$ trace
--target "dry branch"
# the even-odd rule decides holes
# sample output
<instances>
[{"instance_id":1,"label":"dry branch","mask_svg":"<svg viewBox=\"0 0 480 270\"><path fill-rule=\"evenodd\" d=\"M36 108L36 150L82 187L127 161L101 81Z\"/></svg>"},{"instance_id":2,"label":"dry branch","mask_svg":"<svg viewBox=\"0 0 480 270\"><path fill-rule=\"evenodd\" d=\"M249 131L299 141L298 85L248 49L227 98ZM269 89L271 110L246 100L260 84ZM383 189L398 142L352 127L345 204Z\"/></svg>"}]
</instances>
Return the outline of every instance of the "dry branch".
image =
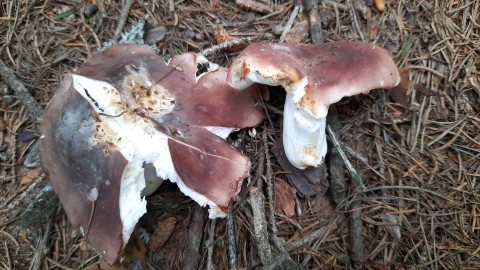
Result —
<instances>
[{"instance_id":1,"label":"dry branch","mask_svg":"<svg viewBox=\"0 0 480 270\"><path fill-rule=\"evenodd\" d=\"M270 263L272 259L271 247L269 243L269 239L266 220L265 215L264 203L265 199L261 190L257 187L252 187L249 191L249 196L248 200L251 206L253 214L254 220L254 234L255 240L259 253L260 258L263 264L266 265Z\"/></svg>"},{"instance_id":2,"label":"dry branch","mask_svg":"<svg viewBox=\"0 0 480 270\"><path fill-rule=\"evenodd\" d=\"M343 171L343 167L339 164L344 163L350 173L354 183L352 183L354 194L358 195L363 187L363 181L361 176L357 172L347 157L340 144L332 127L328 124L327 129L330 139L334 145L336 151L332 152L329 164L331 169L332 177L332 192L334 200L336 200L337 204L344 204L345 196L343 191L337 189L346 187L346 180ZM355 198L350 207L352 210L350 228L350 234L352 242L351 259L354 263L360 265L364 262L365 258L363 233L363 228L362 213L361 209L362 205L361 200ZM333 112L330 120L336 129L338 129L339 125L338 113L335 107L331 110Z\"/></svg>"},{"instance_id":3,"label":"dry branch","mask_svg":"<svg viewBox=\"0 0 480 270\"><path fill-rule=\"evenodd\" d=\"M223 50L234 46L251 43L251 39L249 38L240 38L235 40L222 43L211 47L201 52L202 55L207 56L217 53Z\"/></svg>"},{"instance_id":4,"label":"dry branch","mask_svg":"<svg viewBox=\"0 0 480 270\"><path fill-rule=\"evenodd\" d=\"M286 36L291 29L299 12L301 11L301 7L297 5L295 5L293 10L287 23L285 26L284 30L279 40L279 42L283 42L284 41Z\"/></svg>"},{"instance_id":5,"label":"dry branch","mask_svg":"<svg viewBox=\"0 0 480 270\"><path fill-rule=\"evenodd\" d=\"M236 264L237 266L236 248L236 244L234 228L233 217L231 212L230 211L227 215L227 232L228 240L229 260L230 268L231 270L235 270L237 269Z\"/></svg>"},{"instance_id":6,"label":"dry branch","mask_svg":"<svg viewBox=\"0 0 480 270\"><path fill-rule=\"evenodd\" d=\"M312 43L319 43L323 42L322 33L322 25L319 12L318 7L320 1L318 0L306 0L304 4L305 10L307 13L310 26L310 37L312 41Z\"/></svg>"},{"instance_id":7,"label":"dry branch","mask_svg":"<svg viewBox=\"0 0 480 270\"><path fill-rule=\"evenodd\" d=\"M320 239L322 243L330 233L335 226L336 228L336 225L338 218L336 218L331 221L330 221L328 225L322 227L316 230L303 235L300 239L293 241L285 246L286 251L292 251L303 246L305 246L309 245L312 241L318 240Z\"/></svg>"},{"instance_id":8,"label":"dry branch","mask_svg":"<svg viewBox=\"0 0 480 270\"><path fill-rule=\"evenodd\" d=\"M215 235L216 219L212 219L214 220L210 220L210 224L208 232L209 239L205 241L205 244L207 248L207 270L215 270L216 268L215 264L213 260L213 256L215 243L215 239L214 241Z\"/></svg>"},{"instance_id":9,"label":"dry branch","mask_svg":"<svg viewBox=\"0 0 480 270\"><path fill-rule=\"evenodd\" d=\"M125 25L126 21L128 17L128 14L130 10L133 0L126 0L121 12L117 27L114 34L113 41L117 41L119 39Z\"/></svg>"},{"instance_id":10,"label":"dry branch","mask_svg":"<svg viewBox=\"0 0 480 270\"><path fill-rule=\"evenodd\" d=\"M193 210L193 215L189 230L189 235L188 239L189 243L186 245L187 249L185 252L183 269L198 269L199 263L200 254L199 249L201 241L203 237L203 229L205 224L206 218L206 212L204 208L197 204L195 204Z\"/></svg>"}]
</instances>

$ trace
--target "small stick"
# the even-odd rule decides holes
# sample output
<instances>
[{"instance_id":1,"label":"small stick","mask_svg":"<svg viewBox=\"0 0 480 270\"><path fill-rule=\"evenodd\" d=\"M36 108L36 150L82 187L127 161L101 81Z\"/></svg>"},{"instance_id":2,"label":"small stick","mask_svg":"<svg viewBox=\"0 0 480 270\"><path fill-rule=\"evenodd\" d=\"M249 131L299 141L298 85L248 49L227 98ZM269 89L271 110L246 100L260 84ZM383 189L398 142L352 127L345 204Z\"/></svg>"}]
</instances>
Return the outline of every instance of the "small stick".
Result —
<instances>
[{"instance_id":1,"label":"small stick","mask_svg":"<svg viewBox=\"0 0 480 270\"><path fill-rule=\"evenodd\" d=\"M13 27L8 31L5 39L6 41L2 46L0 49L0 52L4 50L3 49L10 45L11 39L14 33L16 33L17 27L24 21L27 16L31 15L30 13L36 4L38 0L33 0L29 5L22 13L23 13L21 17L19 19L15 20Z\"/></svg>"},{"instance_id":2,"label":"small stick","mask_svg":"<svg viewBox=\"0 0 480 270\"><path fill-rule=\"evenodd\" d=\"M362 177L358 174L356 170L351 163L343 150L338 140L336 135L330 126L329 124L327 127L327 131L332 142L337 150L348 170L356 184L362 189L364 189L364 185Z\"/></svg>"},{"instance_id":3,"label":"small stick","mask_svg":"<svg viewBox=\"0 0 480 270\"><path fill-rule=\"evenodd\" d=\"M365 259L364 244L362 231L363 227L362 212L362 204L361 200L354 200L350 206L352 210L350 228L350 233L352 242L351 257L352 261L355 263L355 267L359 266L363 263ZM353 180L355 185L354 190L354 194L358 194L355 196L361 196L362 190L364 189L362 177L359 175L349 160L342 148L333 130L330 125L327 125L327 131L331 140L343 162L346 166Z\"/></svg>"},{"instance_id":4,"label":"small stick","mask_svg":"<svg viewBox=\"0 0 480 270\"><path fill-rule=\"evenodd\" d=\"M200 255L199 249L202 238L203 230L205 225L206 217L205 209L198 204L194 204L193 213L193 217L190 224L189 231L189 243L187 246L184 257L184 262L183 269L197 269L200 267L198 266Z\"/></svg>"},{"instance_id":5,"label":"small stick","mask_svg":"<svg viewBox=\"0 0 480 270\"><path fill-rule=\"evenodd\" d=\"M121 12L120 17L114 36L112 40L117 41L119 38L122 32L128 16L129 11L133 2L133 0L126 0L124 7L123 7Z\"/></svg>"},{"instance_id":6,"label":"small stick","mask_svg":"<svg viewBox=\"0 0 480 270\"><path fill-rule=\"evenodd\" d=\"M363 32L360 26L360 24L358 20L358 16L354 6L352 3L349 3L350 11L351 17L352 15L353 21L352 19L355 28L356 28L359 35L362 41L365 41L365 36L364 38Z\"/></svg>"},{"instance_id":7,"label":"small stick","mask_svg":"<svg viewBox=\"0 0 480 270\"><path fill-rule=\"evenodd\" d=\"M286 36L291 29L299 12L300 12L301 6L295 5L294 10L293 10L289 19L279 40L279 42L283 42Z\"/></svg>"},{"instance_id":8,"label":"small stick","mask_svg":"<svg viewBox=\"0 0 480 270\"><path fill-rule=\"evenodd\" d=\"M41 107L33 97L28 90L24 85L16 76L14 72L7 66L5 64L1 59L0 62L0 74L3 78L6 83L12 88L17 96L22 100L25 105L27 111L33 123L38 124L40 123L43 113L43 111Z\"/></svg>"},{"instance_id":9,"label":"small stick","mask_svg":"<svg viewBox=\"0 0 480 270\"><path fill-rule=\"evenodd\" d=\"M45 253L47 247L47 243L50 237L50 232L52 227L52 223L53 217L49 219L49 220L43 236L39 242L35 250L35 252L30 265L29 270L36 270L41 269L42 262L45 255L44 253Z\"/></svg>"},{"instance_id":10,"label":"small stick","mask_svg":"<svg viewBox=\"0 0 480 270\"><path fill-rule=\"evenodd\" d=\"M261 190L257 187L251 187L249 191L249 196L248 200L251 206L253 214L254 228L254 234L255 240L259 253L260 258L263 264L264 265L268 265L271 261L272 257L271 248L269 242L267 227L267 222L265 217L264 204L265 199L263 195Z\"/></svg>"},{"instance_id":11,"label":"small stick","mask_svg":"<svg viewBox=\"0 0 480 270\"><path fill-rule=\"evenodd\" d=\"M100 12L100 18L102 19L107 16L107 13L106 12L104 0L97 0L98 7Z\"/></svg>"},{"instance_id":12,"label":"small stick","mask_svg":"<svg viewBox=\"0 0 480 270\"><path fill-rule=\"evenodd\" d=\"M335 218L335 219L330 222L328 226L323 226L315 231L304 234L302 238L293 241L285 246L286 251L292 251L300 247L310 244L312 241L320 239L320 243L324 241L337 223L338 217Z\"/></svg>"},{"instance_id":13,"label":"small stick","mask_svg":"<svg viewBox=\"0 0 480 270\"><path fill-rule=\"evenodd\" d=\"M351 259L355 264L355 268L358 269L362 268L361 266L365 260L364 241L362 231L363 227L362 210L361 211L362 205L362 200L356 200L352 201L350 208L352 211L351 217L350 230L352 245ZM355 194L361 194L361 190L360 190L359 186L355 186L354 191Z\"/></svg>"},{"instance_id":14,"label":"small stick","mask_svg":"<svg viewBox=\"0 0 480 270\"><path fill-rule=\"evenodd\" d=\"M264 131L262 135L263 144L264 148L264 152L266 163L267 185L268 196L270 209L270 215L269 217L273 234L276 237L277 229L275 218L275 203L273 191L273 185L272 180L273 182L271 163L269 156L269 151L267 139L266 124L264 124Z\"/></svg>"},{"instance_id":15,"label":"small stick","mask_svg":"<svg viewBox=\"0 0 480 270\"><path fill-rule=\"evenodd\" d=\"M210 221L209 233L209 237L205 244L206 244L207 248L207 270L214 270L216 269L215 265L213 261L214 245L214 239L216 223L216 219L214 219Z\"/></svg>"},{"instance_id":16,"label":"small stick","mask_svg":"<svg viewBox=\"0 0 480 270\"><path fill-rule=\"evenodd\" d=\"M247 37L248 38L241 38L231 41L226 42L219 44L218 44L207 49L200 53L201 54L206 57L206 56L211 55L230 47L242 44L247 44L251 43L251 39Z\"/></svg>"},{"instance_id":17,"label":"small stick","mask_svg":"<svg viewBox=\"0 0 480 270\"><path fill-rule=\"evenodd\" d=\"M322 26L319 12L318 10L319 0L307 0L304 5L306 12L307 10L310 29L310 37L312 41L312 43L321 43L322 41Z\"/></svg>"},{"instance_id":18,"label":"small stick","mask_svg":"<svg viewBox=\"0 0 480 270\"><path fill-rule=\"evenodd\" d=\"M16 197L13 197L9 199L5 202L6 204L9 203L6 209L9 210L11 210L17 206L27 195L29 193L44 179L45 175L43 173L23 192L14 200L12 200ZM13 201L10 203L8 202Z\"/></svg>"},{"instance_id":19,"label":"small stick","mask_svg":"<svg viewBox=\"0 0 480 270\"><path fill-rule=\"evenodd\" d=\"M228 212L227 217L227 229L229 253L229 257L230 269L232 270L236 270L237 261L236 252L236 242L235 238L234 229L233 217L231 212Z\"/></svg>"}]
</instances>

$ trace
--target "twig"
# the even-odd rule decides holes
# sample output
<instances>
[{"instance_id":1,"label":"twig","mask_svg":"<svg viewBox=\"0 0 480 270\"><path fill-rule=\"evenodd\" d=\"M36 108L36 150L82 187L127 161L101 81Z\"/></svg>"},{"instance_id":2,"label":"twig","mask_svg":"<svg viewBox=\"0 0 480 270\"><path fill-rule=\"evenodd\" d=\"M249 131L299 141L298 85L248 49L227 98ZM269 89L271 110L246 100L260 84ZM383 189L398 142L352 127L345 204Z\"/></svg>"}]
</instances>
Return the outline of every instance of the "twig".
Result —
<instances>
[{"instance_id":1,"label":"twig","mask_svg":"<svg viewBox=\"0 0 480 270\"><path fill-rule=\"evenodd\" d=\"M363 228L362 209L361 211L362 204L362 200L354 200L352 203L350 208L353 210L351 216L350 230L352 245L351 255L351 259L354 263L356 269L361 269L362 264L365 260L365 252L363 234L362 235ZM361 192L359 186L355 186L354 193L359 194L356 196L360 196Z\"/></svg>"},{"instance_id":2,"label":"twig","mask_svg":"<svg viewBox=\"0 0 480 270\"><path fill-rule=\"evenodd\" d=\"M305 3L305 9L308 14L308 18L310 27L310 37L312 41L312 43L320 43L323 41L322 38L322 26L320 16L318 9L319 0L306 0Z\"/></svg>"},{"instance_id":3,"label":"twig","mask_svg":"<svg viewBox=\"0 0 480 270\"><path fill-rule=\"evenodd\" d=\"M211 55L230 47L239 45L243 44L247 44L251 43L251 39L247 37L248 38L240 38L235 40L222 43L211 47L207 49L200 53L201 54L205 56Z\"/></svg>"},{"instance_id":4,"label":"twig","mask_svg":"<svg viewBox=\"0 0 480 270\"><path fill-rule=\"evenodd\" d=\"M6 241L4 242L5 252L5 256L7 259L7 264L3 266L7 267L6 268L6 269L10 269L12 268L11 265L11 261L9 251L8 251L9 249Z\"/></svg>"},{"instance_id":5,"label":"twig","mask_svg":"<svg viewBox=\"0 0 480 270\"><path fill-rule=\"evenodd\" d=\"M269 156L269 150L267 138L267 133L266 131L267 127L264 123L262 138L263 144L263 154L265 157L266 163L267 185L268 196L269 200L270 214L269 218L270 220L272 234L271 235L271 239L273 243L279 252L275 257L273 261L271 261L269 265L264 265L264 269L299 269L302 267L293 261L284 247L284 241L277 236L277 226L275 218L275 200L273 192L273 180L271 162Z\"/></svg>"},{"instance_id":6,"label":"twig","mask_svg":"<svg viewBox=\"0 0 480 270\"><path fill-rule=\"evenodd\" d=\"M396 185L398 186L379 186L363 190L363 192L371 192L380 190L391 189L409 190L425 192L443 199L446 201L450 202L454 202L452 199L445 196L441 194L435 192L431 190L425 189L420 187L410 186L400 186Z\"/></svg>"},{"instance_id":7,"label":"twig","mask_svg":"<svg viewBox=\"0 0 480 270\"><path fill-rule=\"evenodd\" d=\"M128 16L129 11L133 2L133 0L126 0L125 3L124 7L122 9L116 30L114 35L113 40L116 41L118 40L122 32Z\"/></svg>"},{"instance_id":8,"label":"twig","mask_svg":"<svg viewBox=\"0 0 480 270\"><path fill-rule=\"evenodd\" d=\"M262 269L265 270L287 270L302 269L301 265L293 261L286 251L285 253L283 253L279 256L275 257L275 259L268 265L263 267Z\"/></svg>"},{"instance_id":9,"label":"twig","mask_svg":"<svg viewBox=\"0 0 480 270\"><path fill-rule=\"evenodd\" d=\"M23 13L19 20L15 20L15 21L13 26L9 32L7 33L7 37L5 38L6 42L0 49L0 52L2 52L4 48L5 48L10 45L11 38L14 33L16 33L17 28L23 21L27 16L29 16L33 8L36 4L38 0L33 0L35 1L32 1Z\"/></svg>"},{"instance_id":10,"label":"twig","mask_svg":"<svg viewBox=\"0 0 480 270\"><path fill-rule=\"evenodd\" d=\"M50 237L50 233L52 226L52 222L53 218L54 217L50 218L48 222L43 236L39 242L37 246L29 268L31 270L37 270L41 268L42 263L47 247L47 243Z\"/></svg>"},{"instance_id":11,"label":"twig","mask_svg":"<svg viewBox=\"0 0 480 270\"><path fill-rule=\"evenodd\" d=\"M232 270L236 270L237 261L236 252L236 243L234 231L233 217L231 212L230 211L227 215L227 233L228 239L229 255L230 269Z\"/></svg>"},{"instance_id":12,"label":"twig","mask_svg":"<svg viewBox=\"0 0 480 270\"><path fill-rule=\"evenodd\" d=\"M107 13L106 12L104 0L97 0L97 2L100 14L100 23L103 19L103 18L107 16Z\"/></svg>"},{"instance_id":13,"label":"twig","mask_svg":"<svg viewBox=\"0 0 480 270\"><path fill-rule=\"evenodd\" d=\"M275 237L277 232L277 228L275 218L275 203L273 191L273 185L272 180L273 182L271 163L269 156L269 149L268 145L266 128L266 124L264 124L264 126L262 136L264 151L266 163L267 183L268 198L269 200L270 213L269 217L273 234Z\"/></svg>"},{"instance_id":14,"label":"twig","mask_svg":"<svg viewBox=\"0 0 480 270\"><path fill-rule=\"evenodd\" d=\"M330 126L331 125L327 125L327 130L330 138L347 168L353 179L358 186L362 189L364 189L363 179L362 179L361 175L358 174L356 170L351 163L343 150L334 132Z\"/></svg>"},{"instance_id":15,"label":"twig","mask_svg":"<svg viewBox=\"0 0 480 270\"><path fill-rule=\"evenodd\" d=\"M45 174L42 173L27 189L23 192L13 201L7 206L7 210L10 210L16 207L20 202L22 200L26 197L28 193L29 193L44 179L45 175ZM8 201L10 201L9 199Z\"/></svg>"},{"instance_id":16,"label":"twig","mask_svg":"<svg viewBox=\"0 0 480 270\"><path fill-rule=\"evenodd\" d=\"M365 256L363 238L362 230L363 230L362 210L361 209L362 205L361 200L354 200L349 208L352 209L350 228L350 233L352 241L351 258L357 268L364 262ZM358 174L346 155L341 146L333 130L330 125L327 125L327 130L330 138L336 149L338 154L347 168L351 176L354 181L354 193L356 196L360 196L364 187L362 177ZM338 163L335 165L340 167ZM334 117L335 119L336 112ZM332 166L333 164L329 164Z\"/></svg>"},{"instance_id":17,"label":"twig","mask_svg":"<svg viewBox=\"0 0 480 270\"><path fill-rule=\"evenodd\" d=\"M214 270L217 268L216 267L213 261L214 245L214 240L216 223L216 219L214 219L210 221L209 233L209 237L207 241L206 240L207 252L207 270Z\"/></svg>"},{"instance_id":18,"label":"twig","mask_svg":"<svg viewBox=\"0 0 480 270\"><path fill-rule=\"evenodd\" d=\"M328 226L324 226L316 230L303 235L303 237L297 240L293 241L285 246L286 251L291 251L296 249L300 247L309 245L312 241L320 239L322 243L322 241L324 241L329 234L336 225L338 218L337 216L335 219L330 222Z\"/></svg>"},{"instance_id":19,"label":"twig","mask_svg":"<svg viewBox=\"0 0 480 270\"><path fill-rule=\"evenodd\" d=\"M274 12L273 11L270 7L270 6L264 4L259 1L249 0L236 0L235 3L240 6L249 10L253 10L257 12L266 14Z\"/></svg>"},{"instance_id":20,"label":"twig","mask_svg":"<svg viewBox=\"0 0 480 270\"><path fill-rule=\"evenodd\" d=\"M289 19L279 40L279 42L283 42L286 36L291 29L299 12L300 12L301 7L297 5L295 5L294 10L293 10Z\"/></svg>"},{"instance_id":21,"label":"twig","mask_svg":"<svg viewBox=\"0 0 480 270\"><path fill-rule=\"evenodd\" d=\"M350 12L353 19L353 21L352 19L355 28L356 28L359 35L362 41L365 41L365 36L364 38L363 32L360 26L360 24L358 20L358 16L354 6L349 0L348 5L350 8Z\"/></svg>"},{"instance_id":22,"label":"twig","mask_svg":"<svg viewBox=\"0 0 480 270\"><path fill-rule=\"evenodd\" d=\"M27 88L23 84L16 76L12 70L8 67L5 64L1 59L0 61L0 74L3 78L6 83L12 88L16 95L22 100L25 105L27 111L32 121L36 124L40 123L42 117L43 111L41 107L37 102L32 96Z\"/></svg>"},{"instance_id":23,"label":"twig","mask_svg":"<svg viewBox=\"0 0 480 270\"><path fill-rule=\"evenodd\" d=\"M205 225L206 217L205 209L198 204L194 204L193 212L193 216L192 220L190 224L188 242L189 240L189 244L187 245L184 257L184 266L183 264L184 269L198 269L198 264L200 256L199 249L202 238L204 225Z\"/></svg>"},{"instance_id":24,"label":"twig","mask_svg":"<svg viewBox=\"0 0 480 270\"><path fill-rule=\"evenodd\" d=\"M251 187L249 191L249 196L248 200L251 206L253 214L254 228L254 235L257 246L259 253L260 258L263 264L264 265L268 265L271 261L272 257L268 234L266 218L265 219L264 202L265 198L264 197L261 190L257 187Z\"/></svg>"}]
</instances>

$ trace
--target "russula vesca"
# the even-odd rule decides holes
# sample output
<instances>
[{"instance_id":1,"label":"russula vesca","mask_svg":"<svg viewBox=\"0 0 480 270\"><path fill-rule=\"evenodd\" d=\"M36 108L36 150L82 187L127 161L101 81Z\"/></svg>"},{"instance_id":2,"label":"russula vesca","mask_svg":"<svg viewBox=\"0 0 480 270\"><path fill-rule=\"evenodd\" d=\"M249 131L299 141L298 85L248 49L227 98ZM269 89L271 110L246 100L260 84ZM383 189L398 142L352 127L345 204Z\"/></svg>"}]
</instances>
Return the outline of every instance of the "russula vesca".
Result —
<instances>
[{"instance_id":1,"label":"russula vesca","mask_svg":"<svg viewBox=\"0 0 480 270\"><path fill-rule=\"evenodd\" d=\"M285 152L289 161L297 168L316 167L322 163L327 151L327 146L325 133L326 119L329 105L338 101L344 97L362 93L366 94L371 90L377 88L389 88L399 84L400 78L396 65L386 51L374 45L361 42L347 42L343 41L321 44L287 44L261 43L250 45L234 60L229 70L227 80L230 85L238 90L250 87L254 82L273 86L282 85L287 92L284 108L283 133L283 140Z\"/></svg>"},{"instance_id":2,"label":"russula vesca","mask_svg":"<svg viewBox=\"0 0 480 270\"><path fill-rule=\"evenodd\" d=\"M255 126L263 120L263 113L254 106L265 92L257 86L251 87L244 93L236 91L226 83L227 70L210 63L202 56L191 53L173 57L168 64L149 47L141 45L120 44L109 47L88 60L75 74L66 76L45 111L42 125L41 156L43 166L72 224L79 227L90 243L111 264L118 262L123 248L139 218L146 212L146 202L143 196L152 193L164 178L177 183L183 192L201 205L208 205L211 218L224 216L228 204L240 191L242 180L248 175L250 164L249 158L230 146L225 139L234 129ZM210 71L196 76L198 63L209 65Z\"/></svg>"}]
</instances>

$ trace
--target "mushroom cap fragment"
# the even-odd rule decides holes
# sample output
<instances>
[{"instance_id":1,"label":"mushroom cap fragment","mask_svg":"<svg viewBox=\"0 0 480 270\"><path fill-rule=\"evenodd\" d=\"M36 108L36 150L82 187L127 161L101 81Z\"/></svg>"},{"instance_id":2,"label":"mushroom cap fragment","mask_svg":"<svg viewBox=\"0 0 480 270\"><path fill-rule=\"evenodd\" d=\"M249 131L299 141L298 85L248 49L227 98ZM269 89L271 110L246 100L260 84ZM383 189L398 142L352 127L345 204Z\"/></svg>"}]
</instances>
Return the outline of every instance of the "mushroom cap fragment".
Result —
<instances>
[{"instance_id":1,"label":"mushroom cap fragment","mask_svg":"<svg viewBox=\"0 0 480 270\"><path fill-rule=\"evenodd\" d=\"M245 93L237 92L226 84L227 70L216 67L197 54L186 54L174 57L168 64L148 46L120 44L109 47L86 62L75 74L66 76L46 109L41 129L42 134L41 151L42 164L72 224L80 229L94 248L112 265L120 260L122 251L137 221L146 211L146 202L141 193L151 193L154 188L146 188L145 182L157 181L151 166L155 168L158 180L165 179L176 182L183 192L201 205L210 205L210 217L224 216L229 203L239 193L243 178L249 174L250 160L227 143L224 138L233 130L259 124L263 119L263 113L254 106L265 93L259 86L250 87ZM212 70L196 77L197 65L200 61L208 64Z\"/></svg>"},{"instance_id":2,"label":"mushroom cap fragment","mask_svg":"<svg viewBox=\"0 0 480 270\"><path fill-rule=\"evenodd\" d=\"M261 43L250 45L234 60L229 70L227 80L230 85L237 89L244 89L256 82L269 85L282 85L287 92L286 102L284 109L284 133L283 131L285 153L292 164L301 169L311 166L320 166L326 153L325 120L329 105L338 101L344 97L362 93L366 94L371 90L377 88L389 88L398 84L400 80L397 68L387 51L369 43L343 41L321 44L287 44Z\"/></svg>"}]
</instances>

